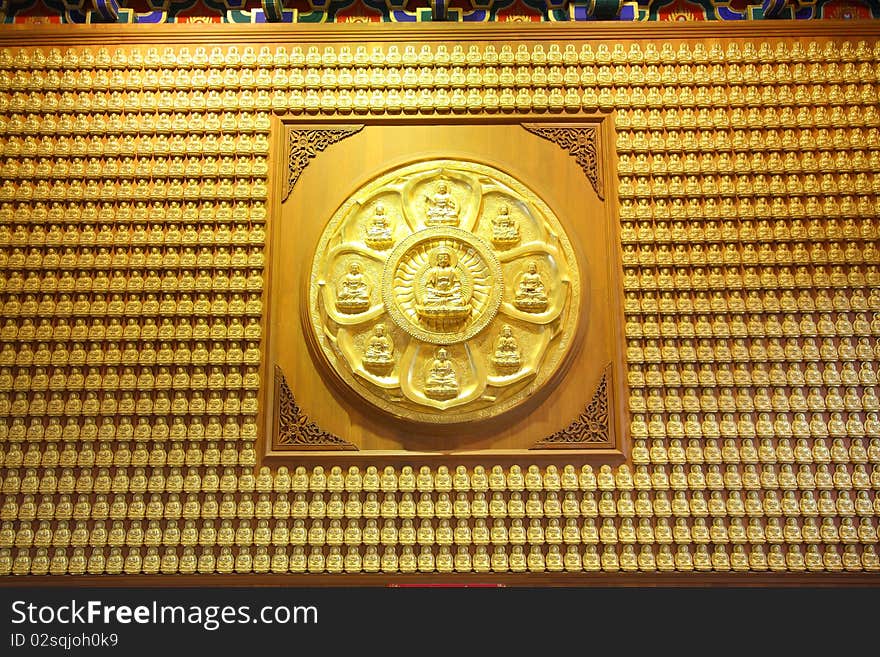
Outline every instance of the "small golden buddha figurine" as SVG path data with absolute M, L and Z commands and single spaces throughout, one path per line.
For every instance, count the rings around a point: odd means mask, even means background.
M 547 307 L 549 301 L 544 283 L 540 274 L 538 271 L 536 262 L 532 261 L 528 264 L 527 271 L 521 274 L 518 280 L 515 294 L 514 305 L 520 310 L 531 313 L 539 313 L 544 311 Z
M 437 185 L 435 192 L 433 194 L 425 196 L 426 210 L 426 215 L 425 222 L 427 226 L 458 225 L 459 220 L 459 212 L 457 203 L 450 191 L 446 182 L 441 181 Z
M 512 328 L 506 324 L 502 326 L 501 332 L 495 343 L 495 351 L 492 357 L 492 362 L 499 371 L 503 373 L 509 373 L 518 370 L 521 365 L 521 353 L 516 339 L 513 335 Z
M 463 283 L 458 267 L 450 250 L 444 247 L 440 247 L 431 252 L 429 258 L 432 264 L 426 273 L 423 284 L 416 287 L 416 312 L 424 319 L 431 321 L 461 320 L 469 315 L 471 311 L 470 303 L 471 293 Z
M 370 307 L 370 286 L 368 280 L 361 271 L 359 263 L 352 261 L 349 265 L 348 271 L 339 282 L 337 289 L 336 307 L 340 312 L 348 314 L 362 313 Z
M 520 235 L 518 223 L 510 215 L 509 208 L 505 203 L 499 207 L 497 216 L 492 219 L 492 241 L 495 246 L 501 248 L 507 248 L 518 243 L 520 239 Z
M 393 366 L 394 362 L 393 358 L 394 346 L 392 339 L 386 334 L 385 325 L 381 323 L 375 326 L 373 330 L 373 334 L 367 338 L 365 352 L 363 359 L 364 368 L 373 373 L 379 375 L 386 375 Z
M 373 214 L 365 230 L 365 243 L 372 248 L 379 250 L 384 250 L 390 247 L 393 243 L 393 237 L 394 227 L 387 216 L 385 206 L 380 202 L 375 205 Z
M 425 395 L 433 399 L 442 401 L 452 399 L 458 396 L 460 388 L 454 364 L 448 357 L 446 349 L 439 347 L 426 376 L 425 385 Z

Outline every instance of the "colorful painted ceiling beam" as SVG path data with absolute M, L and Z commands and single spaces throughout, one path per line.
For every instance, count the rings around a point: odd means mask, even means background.
M 880 18 L 880 0 L 483 0 L 0 0 L 0 21 L 7 23 L 255 23 L 273 22 L 296 23 L 405 22 L 449 21 L 454 22 L 549 22 L 609 20 L 626 21 L 733 21 L 779 19 L 861 19 Z

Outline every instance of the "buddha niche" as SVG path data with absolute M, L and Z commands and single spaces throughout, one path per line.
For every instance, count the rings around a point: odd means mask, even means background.
M 387 374 L 393 365 L 393 354 L 394 348 L 393 341 L 386 333 L 385 324 L 379 323 L 373 328 L 373 334 L 367 338 L 365 351 L 363 362 L 364 367 L 369 371 L 380 375 Z
M 537 264 L 533 261 L 529 262 L 527 271 L 522 273 L 518 281 L 515 296 L 515 306 L 520 310 L 531 313 L 538 313 L 542 312 L 547 308 L 548 300 L 546 289 L 540 274 L 537 272 Z
M 357 262 L 350 262 L 348 271 L 339 283 L 337 290 L 336 307 L 341 313 L 352 314 L 363 312 L 369 308 L 370 302 L 370 287 Z
M 498 370 L 507 373 L 518 370 L 521 365 L 521 353 L 516 339 L 513 335 L 511 327 L 505 323 L 495 345 L 495 351 L 492 358 L 492 362 Z
M 510 216 L 508 206 L 506 204 L 499 206 L 498 215 L 492 221 L 492 242 L 496 247 L 503 248 L 516 244 L 520 239 L 519 227 L 516 221 Z
M 459 393 L 459 385 L 454 365 L 448 357 L 446 349 L 439 347 L 426 377 L 425 388 L 425 395 L 430 398 L 441 401 L 455 398 Z
M 461 272 L 453 258 L 451 251 L 444 247 L 440 247 L 431 252 L 430 259 L 433 264 L 426 272 L 416 290 L 416 311 L 423 319 L 431 321 L 459 321 L 467 317 L 471 311 L 471 291 L 462 279 Z
M 456 202 L 449 190 L 446 182 L 439 182 L 434 193 L 425 197 L 426 203 L 426 225 L 430 226 L 453 225 L 457 225 L 459 220 L 458 213 L 458 207 Z
M 380 202 L 375 205 L 373 216 L 366 227 L 365 243 L 372 248 L 379 250 L 384 250 L 390 247 L 393 243 L 393 227 L 388 218 L 383 204 Z

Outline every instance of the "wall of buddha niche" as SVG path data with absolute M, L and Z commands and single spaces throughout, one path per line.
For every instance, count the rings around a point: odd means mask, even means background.
M 198 33 L 109 28 L 100 35 L 134 35 L 128 46 L 105 46 L 94 32 L 63 31 L 68 43 L 53 46 L 59 28 L 0 34 L 0 468 L 0 571 L 3 575 L 183 573 L 680 572 L 876 572 L 880 476 L 880 256 L 880 117 L 877 99 L 880 56 L 876 26 L 846 25 L 673 29 L 562 31 L 483 27 L 444 31 L 327 29 L 304 32 L 300 46 L 271 30 Z M 406 117 L 571 115 L 610 112 L 616 125 L 619 206 L 631 451 L 627 463 L 613 468 L 600 457 L 560 456 L 554 464 L 441 463 L 285 466 L 261 464 L 257 444 L 258 393 L 272 376 L 260 370 L 266 229 L 273 115 Z

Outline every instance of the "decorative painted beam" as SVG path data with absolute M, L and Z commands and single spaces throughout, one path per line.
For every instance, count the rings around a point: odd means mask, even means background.
M 447 21 L 449 0 L 431 0 L 431 21 Z
M 119 16 L 119 0 L 93 0 L 94 11 L 92 15 L 92 22 L 104 22 L 113 23 L 118 22 Z
M 283 0 L 261 0 L 262 4 L 262 8 L 267 22 L 282 22 L 284 9 Z
M 604 20 L 608 20 L 615 19 L 620 13 L 624 0 L 587 0 L 586 5 L 586 12 L 587 16 L 593 19 Z

